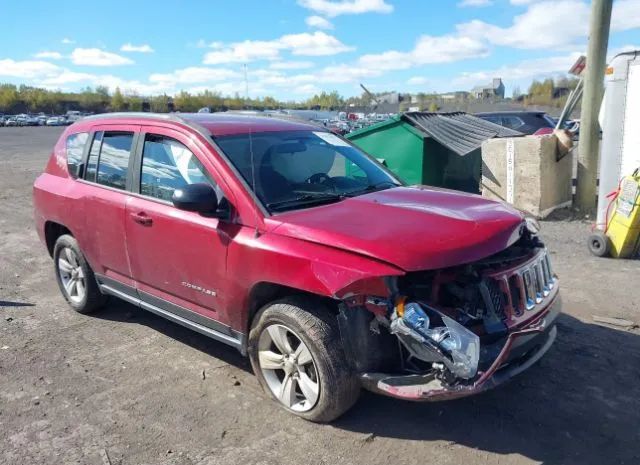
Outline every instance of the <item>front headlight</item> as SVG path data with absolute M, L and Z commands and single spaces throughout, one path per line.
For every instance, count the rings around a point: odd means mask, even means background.
M 540 224 L 537 219 L 536 219 L 532 217 L 525 217 L 525 226 L 529 232 L 529 233 L 533 235 L 537 235 L 540 232 L 541 228 Z
M 449 331 L 449 337 L 442 341 L 441 346 L 448 348 L 453 360 L 453 365 L 448 367 L 452 372 L 461 378 L 468 379 L 476 375 L 478 366 L 480 351 L 480 344 L 479 337 L 475 334 L 454 320 L 442 314 L 442 319 Z
M 439 316 L 445 326 L 431 327 L 431 320 L 422 305 L 415 302 L 405 304 L 403 300 L 402 306 L 397 307 L 391 323 L 391 332 L 400 336 L 407 336 L 418 342 L 423 344 L 424 349 L 416 350 L 415 342 L 411 343 L 413 354 L 425 361 L 433 361 L 433 351 L 421 356 L 422 350 L 427 349 L 424 345 L 427 341 L 452 358 L 440 356 L 441 360 L 454 375 L 464 379 L 470 379 L 476 375 L 479 361 L 480 345 L 479 337 L 475 334 L 454 320 L 432 308 L 428 306 L 428 311 L 435 312 L 435 320 Z

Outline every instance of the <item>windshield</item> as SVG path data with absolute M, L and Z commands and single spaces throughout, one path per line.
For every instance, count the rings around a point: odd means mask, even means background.
M 316 131 L 289 131 L 287 132 L 267 132 L 239 135 L 215 137 L 215 141 L 252 188 L 257 196 L 270 211 L 282 211 L 308 207 L 342 200 L 348 197 L 402 185 L 395 177 L 363 152 L 332 133 Z

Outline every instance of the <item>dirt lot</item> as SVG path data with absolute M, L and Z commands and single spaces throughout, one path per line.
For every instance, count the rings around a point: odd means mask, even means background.
M 298 420 L 279 409 L 262 394 L 247 362 L 234 350 L 115 299 L 97 317 L 72 313 L 57 290 L 51 261 L 32 227 L 31 187 L 61 129 L 57 128 L 0 128 L 0 423 L 0 463 L 5 464 L 325 464 L 424 463 L 453 464 L 587 464 L 640 463 L 640 330 L 625 331 L 593 324 L 592 315 L 619 316 L 640 322 L 640 261 L 619 261 L 591 258 L 584 245 L 588 224 L 575 221 L 544 222 L 543 230 L 561 281 L 565 314 L 560 317 L 558 341 L 541 362 L 509 384 L 475 398 L 432 404 L 411 404 L 364 393 L 355 408 L 332 425 L 317 425 Z

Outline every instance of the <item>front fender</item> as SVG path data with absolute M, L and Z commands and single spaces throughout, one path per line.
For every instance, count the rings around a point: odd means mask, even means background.
M 392 265 L 327 245 L 318 244 L 270 233 L 255 237 L 254 229 L 242 228 L 230 246 L 228 258 L 228 272 L 230 287 L 228 291 L 228 313 L 232 319 L 232 328 L 243 328 L 248 318 L 247 312 L 250 306 L 249 297 L 252 288 L 259 283 L 265 282 L 283 286 L 330 298 L 341 300 L 361 294 L 388 296 L 389 291 L 384 282 L 384 277 L 404 275 L 403 271 Z M 237 309 L 243 309 L 240 314 Z

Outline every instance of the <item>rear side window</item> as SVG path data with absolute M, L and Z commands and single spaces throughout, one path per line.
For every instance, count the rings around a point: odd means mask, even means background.
M 142 160 L 140 184 L 140 193 L 144 195 L 171 202 L 173 191 L 193 183 L 207 183 L 216 188 L 215 184 L 195 155 L 186 147 L 176 140 L 163 136 L 148 134 L 145 139 Z
M 123 132 L 105 132 L 103 133 L 97 133 L 93 140 L 87 165 L 86 175 L 86 179 L 106 186 L 124 190 L 126 186 L 126 182 L 133 139 L 133 133 Z
M 95 182 L 96 178 L 97 169 L 97 165 L 103 136 L 102 132 L 96 133 L 93 141 L 91 147 L 88 160 L 87 165 L 85 172 L 85 179 L 89 181 Z
M 73 178 L 77 178 L 81 173 L 80 173 L 82 165 L 82 159 L 85 146 L 88 139 L 88 133 L 77 133 L 69 136 L 66 141 L 66 150 L 68 171 Z
M 524 125 L 524 123 L 521 118 L 520 118 L 516 116 L 502 116 L 503 124 L 506 128 L 516 129 Z
M 482 118 L 486 120 L 495 124 L 502 125 L 502 122 L 500 117 L 496 116 L 482 116 Z

